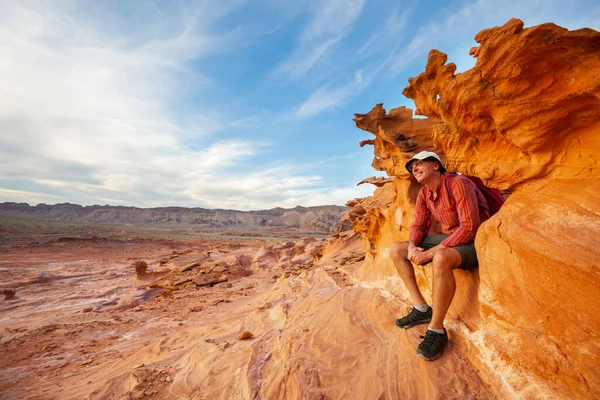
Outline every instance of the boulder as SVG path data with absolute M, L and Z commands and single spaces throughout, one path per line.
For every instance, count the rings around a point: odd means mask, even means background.
M 199 286 L 211 286 L 215 284 L 227 281 L 227 274 L 219 272 L 209 272 L 209 273 L 197 275 L 192 279 L 193 283 Z

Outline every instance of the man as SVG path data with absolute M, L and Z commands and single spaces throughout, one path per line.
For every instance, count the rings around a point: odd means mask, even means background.
M 439 156 L 432 152 L 422 151 L 411 158 L 405 166 L 418 182 L 424 185 L 418 194 L 415 206 L 415 218 L 411 226 L 408 241 L 393 244 L 390 249 L 392 259 L 413 300 L 414 307 L 408 315 L 395 321 L 397 326 L 405 329 L 420 324 L 430 323 L 427 332 L 417 351 L 417 355 L 427 360 L 434 360 L 440 357 L 448 341 L 447 333 L 443 326 L 443 322 L 454 295 L 456 286 L 453 269 L 471 269 L 477 265 L 477 257 L 474 245 L 475 236 L 480 224 L 490 216 L 487 201 L 474 183 L 467 177 L 460 175 L 448 175 Z M 433 270 L 433 308 L 428 305 L 417 284 L 413 264 L 423 265 L 431 261 Z M 431 215 L 440 223 L 443 234 L 428 236 Z

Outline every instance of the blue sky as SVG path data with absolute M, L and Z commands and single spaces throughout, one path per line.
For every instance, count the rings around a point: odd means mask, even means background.
M 476 34 L 483 29 L 503 24 L 513 17 L 522 18 L 526 27 L 550 21 L 570 29 L 586 27 L 600 30 L 600 4 L 596 1 L 440 1 L 356 0 L 90 1 L 0 1 L 0 201 L 127 205 L 143 207 L 176 206 L 237 209 L 244 210 L 345 203 L 349 199 L 370 195 L 375 187 L 355 183 L 379 173 L 371 168 L 372 147 L 359 148 L 358 142 L 373 136 L 354 127 L 353 113 L 366 113 L 379 102 L 387 109 L 414 104 L 400 94 L 408 79 L 423 71 L 429 50 L 435 48 L 448 54 L 461 72 L 474 66 L 474 60 L 468 54 Z

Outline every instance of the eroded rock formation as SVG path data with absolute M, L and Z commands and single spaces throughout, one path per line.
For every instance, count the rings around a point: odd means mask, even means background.
M 410 84 L 402 93 L 415 101 L 417 114 L 426 115 L 433 123 L 433 140 L 435 147 L 447 152 L 451 168 L 472 175 L 478 175 L 489 184 L 503 188 L 512 188 L 532 180 L 554 177 L 562 179 L 575 178 L 595 178 L 599 172 L 594 168 L 598 149 L 598 126 L 600 119 L 600 101 L 598 97 L 600 77 L 596 72 L 600 66 L 600 38 L 595 30 L 587 29 L 570 31 L 550 23 L 524 29 L 522 20 L 512 19 L 503 26 L 482 31 L 474 38 L 480 45 L 469 52 L 478 59 L 475 67 L 463 73 L 455 74 L 456 66 L 452 63 L 446 64 L 446 55 L 434 49 L 430 53 L 425 72 L 409 80 Z
M 373 167 L 394 177 L 393 194 L 376 191 L 374 196 L 355 202 L 349 214 L 355 230 L 362 232 L 369 255 L 358 275 L 363 279 L 374 280 L 408 302 L 411 297 L 397 278 L 387 251 L 390 244 L 407 238 L 414 200 L 419 187 L 404 169 L 404 162 L 420 150 L 434 150 L 447 161 L 447 169 L 481 177 L 489 186 L 511 190 L 512 194 L 500 212 L 482 225 L 475 240 L 481 267 L 472 273 L 456 271 L 458 291 L 447 321 L 455 349 L 479 370 L 482 379 L 503 397 L 566 398 L 600 396 L 600 340 L 600 313 L 591 305 L 600 303 L 600 183 L 600 74 L 600 33 L 589 29 L 570 31 L 553 24 L 545 24 L 524 29 L 521 20 L 513 19 L 503 26 L 482 31 L 474 39 L 481 45 L 470 52 L 478 59 L 474 68 L 459 74 L 443 53 L 431 50 L 425 72 L 410 80 L 403 93 L 415 101 L 416 113 L 427 116 L 427 120 L 413 119 L 407 108 L 393 109 L 387 114 L 380 104 L 367 114 L 357 114 L 355 120 L 358 127 L 374 134 L 376 139 L 362 142 L 375 145 Z M 418 268 L 418 281 L 422 287 L 432 287 L 429 267 Z
M 356 186 L 367 183 L 377 186 L 375 187 L 381 187 L 385 185 L 394 181 L 393 178 L 376 177 L 374 176 L 372 177 L 366 178 L 361 181 Z

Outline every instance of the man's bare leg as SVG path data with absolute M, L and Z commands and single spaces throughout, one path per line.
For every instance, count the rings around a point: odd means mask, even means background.
M 427 303 L 422 294 L 417 284 L 413 264 L 407 259 L 408 255 L 408 242 L 400 242 L 393 244 L 390 248 L 390 255 L 398 272 L 409 292 L 413 301 L 414 305 L 421 305 Z
M 433 314 L 429 327 L 433 329 L 442 329 L 445 316 L 453 299 L 456 288 L 456 282 L 453 274 L 453 270 L 459 267 L 462 260 L 459 252 L 452 248 L 445 248 L 436 252 L 432 261 L 433 267 Z

